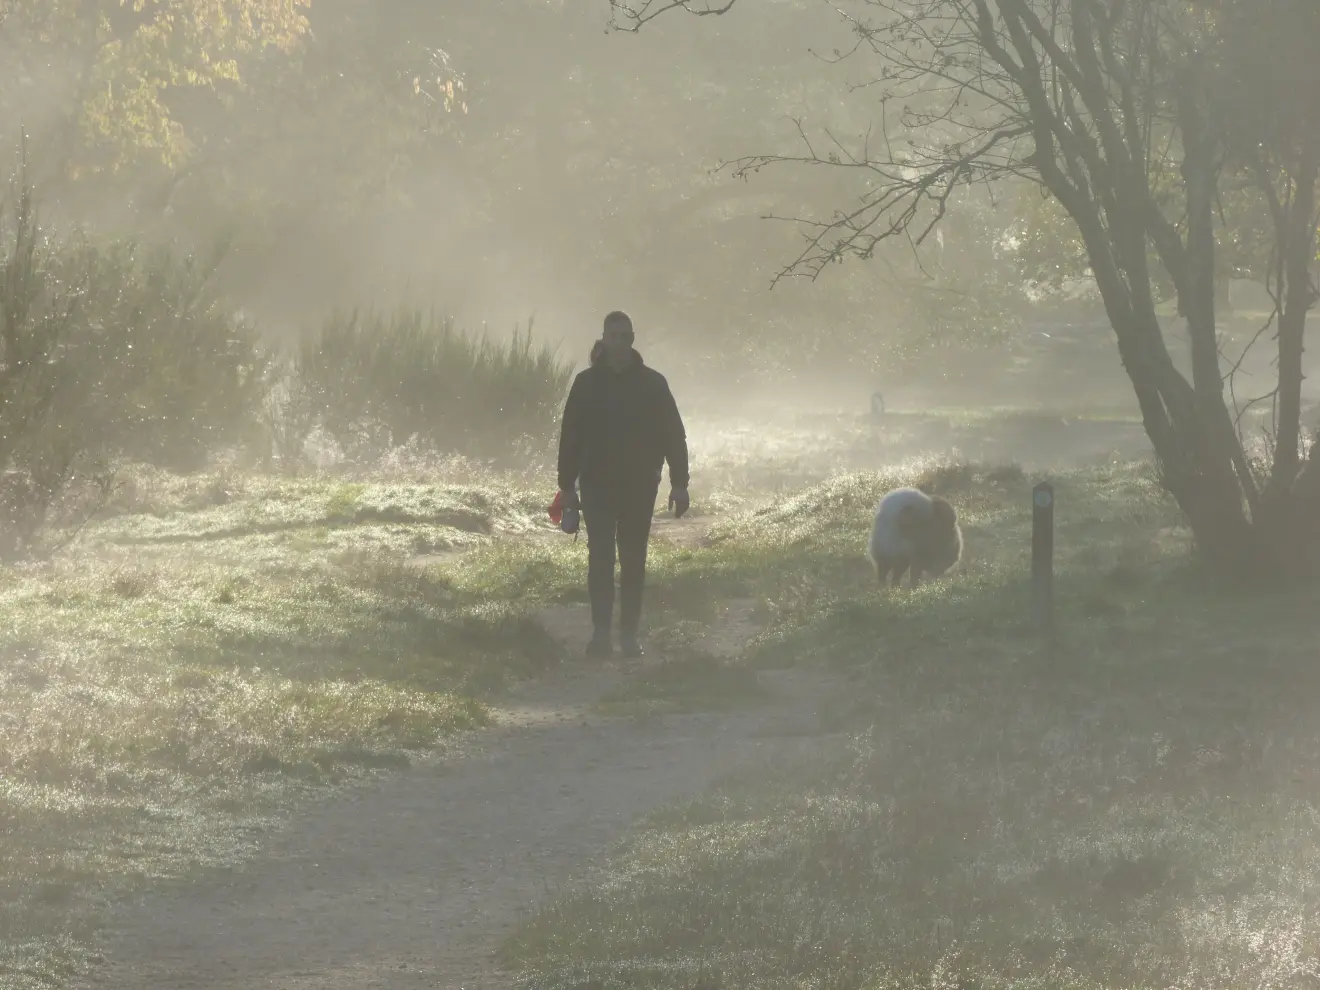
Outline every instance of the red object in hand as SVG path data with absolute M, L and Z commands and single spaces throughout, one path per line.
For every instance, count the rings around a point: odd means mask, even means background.
M 557 491 L 556 495 L 548 509 L 549 517 L 554 524 L 558 525 L 562 522 L 564 509 L 563 502 L 562 491 Z

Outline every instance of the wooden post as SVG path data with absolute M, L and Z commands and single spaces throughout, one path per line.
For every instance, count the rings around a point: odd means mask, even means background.
M 1042 482 L 1034 487 L 1032 493 L 1032 614 L 1033 624 L 1052 650 L 1054 626 L 1053 605 L 1054 501 L 1054 488 L 1049 482 Z

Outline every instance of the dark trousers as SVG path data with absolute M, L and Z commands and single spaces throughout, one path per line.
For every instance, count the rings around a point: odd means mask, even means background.
M 588 542 L 588 586 L 593 624 L 598 634 L 608 634 L 611 627 L 615 594 L 614 575 L 617 548 L 620 594 L 620 627 L 623 635 L 636 635 L 639 630 L 649 535 L 655 503 L 655 491 L 644 494 L 585 503 L 583 512 Z

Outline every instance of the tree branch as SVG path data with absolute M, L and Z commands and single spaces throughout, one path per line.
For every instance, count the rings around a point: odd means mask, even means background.
M 828 264 L 838 262 L 847 254 L 869 259 L 882 242 L 911 230 L 918 221 L 924 205 L 932 206 L 934 214 L 918 231 L 913 242 L 919 246 L 946 214 L 952 193 L 977 177 L 988 180 L 998 174 L 1018 174 L 1018 167 L 1010 161 L 997 166 L 988 165 L 986 159 L 1000 147 L 1030 133 L 1025 125 L 994 131 L 952 158 L 928 169 L 913 172 L 911 164 L 894 161 L 879 162 L 855 155 L 820 157 L 799 124 L 799 132 L 809 152 L 803 156 L 766 155 L 749 157 L 722 164 L 719 169 L 728 168 L 733 176 L 742 179 L 766 166 L 790 163 L 872 171 L 883 178 L 886 184 L 880 190 L 863 196 L 861 206 L 826 221 L 771 215 L 762 218 L 800 224 L 813 229 L 801 254 L 772 277 L 771 286 L 788 277 L 806 277 L 814 282 Z
M 671 11 L 679 10 L 697 16 L 719 16 L 727 13 L 734 7 L 738 0 L 666 0 L 642 0 L 638 4 L 628 3 L 623 0 L 610 0 L 611 13 L 609 23 L 615 30 L 636 33 L 647 23 Z

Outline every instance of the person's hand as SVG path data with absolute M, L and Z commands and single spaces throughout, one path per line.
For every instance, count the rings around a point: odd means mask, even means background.
M 580 510 L 581 506 L 576 487 L 561 488 L 561 502 L 564 509 Z
M 675 518 L 680 518 L 690 509 L 690 502 L 688 490 L 685 488 L 672 488 L 668 500 L 668 507 L 673 513 Z
M 578 532 L 580 524 L 580 509 L 576 507 L 565 507 L 560 525 L 561 530 L 568 535 L 573 535 Z

